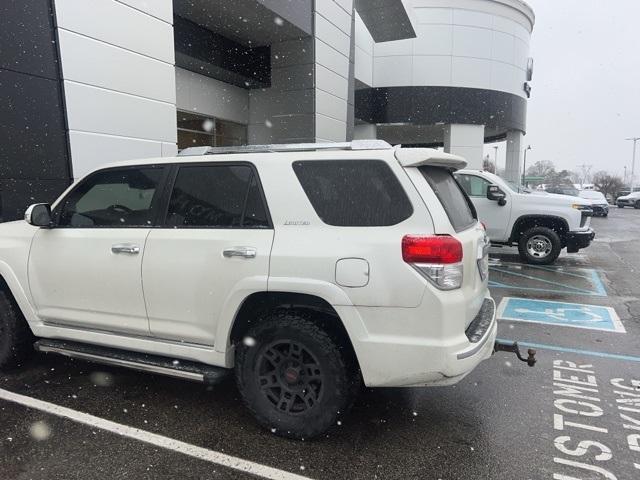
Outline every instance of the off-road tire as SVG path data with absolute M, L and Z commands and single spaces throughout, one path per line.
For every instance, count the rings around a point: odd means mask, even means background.
M 545 227 L 534 227 L 525 231 L 520 238 L 518 244 L 518 248 L 521 260 L 527 263 L 535 265 L 548 265 L 553 263 L 559 257 L 562 247 L 562 243 L 558 234 L 552 229 Z M 548 240 L 550 247 L 549 253 L 543 256 L 537 256 L 531 253 L 528 245 L 529 241 L 537 237 Z
M 236 383 L 245 404 L 261 425 L 277 435 L 297 439 L 309 439 L 324 433 L 343 415 L 349 410 L 361 387 L 361 377 L 348 350 L 338 345 L 330 335 L 302 313 L 284 310 L 271 313 L 260 319 L 258 323 L 236 347 L 235 368 Z M 304 353 L 302 363 L 316 366 L 304 368 L 298 375 L 296 384 L 291 384 L 296 377 L 295 372 L 299 365 L 295 356 L 301 349 Z M 277 358 L 274 350 L 281 353 L 280 363 L 276 367 L 273 358 Z M 293 401 L 286 401 L 286 395 L 294 396 Z M 309 403 L 298 393 L 308 396 Z M 322 380 L 308 380 L 317 377 Z
M 634 209 L 640 209 L 640 201 L 636 201 L 638 202 L 635 202 L 634 207 Z
M 623 207 L 624 209 L 624 205 L 617 204 L 617 207 L 622 209 Z
M 33 343 L 34 339 L 29 327 L 13 297 L 5 291 L 0 291 L 0 369 L 3 370 L 14 368 L 19 366 L 34 352 Z

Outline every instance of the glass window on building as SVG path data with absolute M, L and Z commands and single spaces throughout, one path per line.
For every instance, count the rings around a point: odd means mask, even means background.
M 247 126 L 237 123 L 187 112 L 178 111 L 177 116 L 178 140 L 178 149 L 181 150 L 188 147 L 203 146 L 234 146 L 247 144 Z

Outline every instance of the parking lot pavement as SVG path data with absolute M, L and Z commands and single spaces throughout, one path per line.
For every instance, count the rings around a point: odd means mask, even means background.
M 241 471 L 247 460 L 256 475 L 286 478 L 288 473 L 316 479 L 427 478 L 457 479 L 476 478 L 568 479 L 577 478 L 640 479 L 640 250 L 640 211 L 612 209 L 609 218 L 592 221 L 598 237 L 592 246 L 576 255 L 562 255 L 554 268 L 533 268 L 521 265 L 513 249 L 492 249 L 491 275 L 492 293 L 510 320 L 500 320 L 498 335 L 538 349 L 539 364 L 531 369 L 510 354 L 498 353 L 455 387 L 424 389 L 380 389 L 364 391 L 352 413 L 323 438 L 306 442 L 287 441 L 260 430 L 242 404 L 231 380 L 215 388 L 49 356 L 39 356 L 20 371 L 0 375 L 0 398 L 4 390 L 47 402 L 43 410 L 0 399 L 0 464 L 3 478 L 256 478 Z M 95 416 L 82 423 L 48 409 L 48 404 Z M 181 441 L 198 448 L 199 456 L 174 448 Z M 171 440 L 166 444 L 149 442 L 146 431 Z M 237 459 L 237 463 L 221 467 L 220 458 Z M 123 426 L 109 430 L 101 420 Z

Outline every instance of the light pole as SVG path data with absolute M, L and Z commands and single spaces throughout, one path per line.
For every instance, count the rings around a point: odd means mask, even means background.
M 522 178 L 522 183 L 523 187 L 526 187 L 525 181 L 526 169 L 527 152 L 532 149 L 531 145 L 529 145 L 525 148 L 524 153 L 524 160 Z
M 631 170 L 631 174 L 630 187 L 632 193 L 634 191 L 635 183 L 635 167 L 636 149 L 636 145 L 638 140 L 640 140 L 640 137 L 632 137 L 625 140 L 629 141 L 633 141 L 633 153 Z

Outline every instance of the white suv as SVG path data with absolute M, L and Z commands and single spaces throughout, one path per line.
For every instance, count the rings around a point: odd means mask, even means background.
M 455 173 L 456 178 L 475 206 L 480 220 L 484 222 L 492 244 L 497 245 L 518 246 L 520 256 L 523 261 L 530 264 L 545 265 L 553 263 L 565 246 L 570 254 L 589 246 L 595 235 L 590 225 L 593 210 L 590 201 L 578 197 L 540 192 L 533 192 L 520 186 L 511 184 L 496 175 L 489 172 L 476 170 L 463 170 Z
M 624 196 L 620 196 L 616 199 L 616 203 L 619 208 L 623 208 L 627 206 L 633 207 L 640 210 L 640 192 L 635 191 Z
M 496 333 L 495 308 L 487 287 L 486 234 L 451 172 L 466 165 L 462 158 L 428 149 L 395 149 L 381 141 L 326 146 L 312 145 L 273 146 L 229 149 L 188 149 L 179 157 L 124 162 L 94 171 L 68 189 L 51 207 L 40 203 L 29 208 L 25 220 L 0 225 L 1 314 L 0 367 L 18 364 L 36 343 L 36 350 L 200 381 L 214 383 L 233 368 L 242 397 L 261 424 L 284 436 L 308 438 L 323 432 L 348 409 L 360 387 L 454 385 L 493 353 Z

